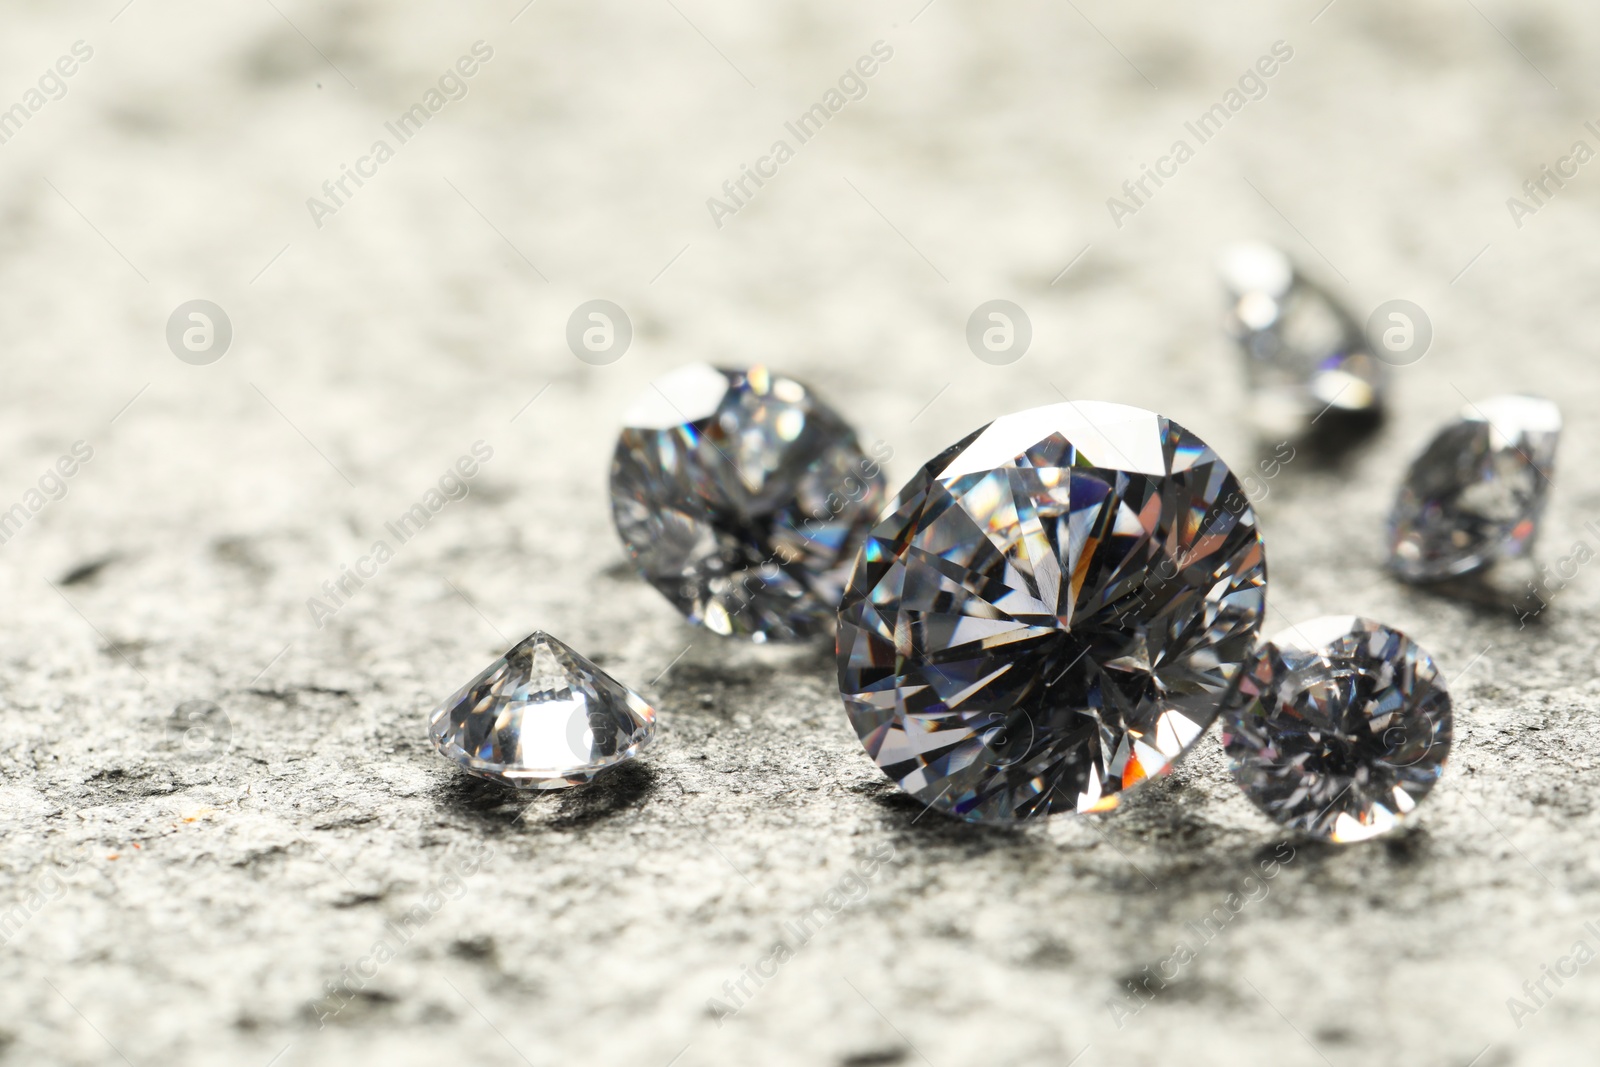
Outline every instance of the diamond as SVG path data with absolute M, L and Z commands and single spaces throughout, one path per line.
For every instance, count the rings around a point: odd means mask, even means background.
M 469 774 L 525 789 L 559 789 L 587 782 L 603 771 L 633 758 L 655 738 L 655 709 L 562 641 L 537 631 L 519 643 L 436 709 L 430 719 L 430 736 L 437 749 Z
M 1372 356 L 1360 325 L 1331 295 L 1299 274 L 1285 254 L 1272 246 L 1252 242 L 1230 246 L 1220 255 L 1217 265 L 1231 302 L 1225 326 L 1244 354 L 1255 418 L 1264 431 L 1289 434 L 1304 431 L 1329 408 L 1350 415 L 1373 413 L 1381 407 L 1384 381 L 1383 365 Z
M 1405 823 L 1442 773 L 1452 740 L 1452 703 L 1430 655 L 1403 634 L 1371 620 L 1347 616 L 1322 618 L 1287 630 L 1264 643 L 1240 683 L 1239 699 L 1224 712 L 1222 739 L 1236 781 L 1253 802 L 1278 823 L 1313 836 L 1341 843 L 1369 839 Z
M 1505 395 L 1466 406 L 1458 420 L 1441 429 L 1411 465 L 1389 518 L 1390 567 L 1402 578 L 1423 583 L 1479 571 L 1500 560 L 1526 557 L 1533 547 L 1546 501 L 1563 419 L 1555 404 L 1540 397 Z
M 945 450 L 912 478 L 869 534 L 839 610 L 838 673 L 846 711 L 869 755 L 900 787 L 926 804 L 970 821 L 1009 821 L 1058 813 L 1111 811 L 1123 791 L 1169 767 L 1210 726 L 1253 647 L 1264 605 L 1267 569 L 1253 511 L 1233 474 L 1208 446 L 1177 424 L 1148 411 L 1116 404 L 1080 401 L 1004 416 Z
M 869 458 L 848 424 L 804 385 L 759 366 L 735 371 L 695 363 L 658 378 L 628 412 L 612 463 L 610 489 L 615 525 L 640 573 L 692 621 L 722 635 L 742 635 L 756 642 L 798 639 L 829 631 L 850 563 L 885 498 L 882 463 L 892 451 L 880 444 Z

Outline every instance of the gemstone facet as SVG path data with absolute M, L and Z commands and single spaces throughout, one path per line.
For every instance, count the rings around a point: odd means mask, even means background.
M 1009 821 L 1059 813 L 1111 811 L 1123 791 L 1167 769 L 1210 725 L 1252 651 L 1264 604 L 1267 571 L 1254 513 L 1233 474 L 1208 446 L 1176 423 L 1148 411 L 1116 404 L 1078 401 L 1003 416 L 947 449 L 919 471 L 870 532 L 839 610 L 838 673 L 847 713 L 869 755 L 893 781 L 924 803 L 969 821 Z
M 627 414 L 612 462 L 610 486 L 614 523 L 640 573 L 692 621 L 722 635 L 742 635 L 756 641 L 800 639 L 829 631 L 849 565 L 886 496 L 881 463 L 891 451 L 880 444 L 868 457 L 848 424 L 803 385 L 760 367 L 731 371 L 694 363 L 654 381 Z
M 564 643 L 541 631 L 524 639 L 436 709 L 430 717 L 430 737 L 441 754 L 457 763 L 467 773 L 523 789 L 557 790 L 587 782 L 601 772 L 633 758 L 655 738 L 655 711 L 648 703 Z
M 1547 498 L 1562 421 L 1558 407 L 1548 399 L 1508 394 L 1466 406 L 1458 420 L 1442 428 L 1411 465 L 1389 518 L 1390 567 L 1407 581 L 1434 581 L 1479 571 L 1503 559 L 1521 558 L 1531 553 Z
M 1231 301 L 1225 327 L 1244 355 L 1255 420 L 1265 432 L 1292 433 L 1303 431 L 1328 408 L 1350 414 L 1374 413 L 1381 407 L 1385 375 L 1382 363 L 1371 354 L 1361 326 L 1330 294 L 1300 275 L 1284 252 L 1263 243 L 1243 243 L 1227 247 L 1218 258 L 1218 269 Z
M 1404 635 L 1372 620 L 1347 616 L 1322 618 L 1289 629 L 1264 642 L 1240 684 L 1239 698 L 1223 713 L 1222 741 L 1235 779 L 1249 798 L 1279 824 L 1334 843 L 1366 840 L 1403 824 L 1442 774 L 1452 740 L 1452 702 L 1430 655 Z

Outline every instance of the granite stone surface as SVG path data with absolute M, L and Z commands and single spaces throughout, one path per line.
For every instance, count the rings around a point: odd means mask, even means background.
M 1178 2 L 495 2 L 13 0 L 0 21 L 0 564 L 0 1063 L 90 1065 L 558 1064 L 695 1065 L 1547 1065 L 1589 1062 L 1599 1044 L 1600 876 L 1600 680 L 1600 439 L 1594 315 L 1600 267 L 1600 24 L 1585 5 L 1542 0 Z M 989 418 L 1065 396 L 1135 404 L 1171 415 L 1246 470 L 1277 446 L 1252 434 L 1212 259 L 1242 237 L 1275 241 L 1360 314 L 1395 297 L 1425 308 L 1435 332 L 1427 357 L 1394 373 L 1390 420 L 1338 453 L 1299 449 L 1257 499 L 1271 573 L 1269 629 L 1330 612 L 1381 618 L 1427 646 L 1452 680 L 1457 742 L 1447 773 L 1405 835 L 1342 850 L 1287 840 L 1233 787 L 1213 733 L 1174 774 L 1111 815 L 1008 830 L 957 825 L 903 798 L 866 758 L 842 714 L 829 644 L 757 648 L 693 630 L 630 569 L 610 525 L 604 480 L 621 411 L 652 377 L 688 361 L 768 362 L 806 381 L 892 456 L 890 483 Z M 1555 397 L 1568 417 L 1541 553 L 1566 584 L 1538 616 L 1399 586 L 1383 574 L 1382 518 L 1409 457 L 1466 401 L 1514 389 Z M 426 711 L 533 629 L 555 633 L 658 706 L 661 736 L 644 758 L 583 790 L 529 797 L 465 778 L 425 743 Z M 999 298 L 1026 309 L 1033 342 L 1015 363 L 980 362 L 965 341 L 972 309 Z M 632 344 L 605 366 L 568 350 L 568 317 L 593 298 L 625 308 Z M 200 321 L 172 314 L 197 298 L 216 303 L 232 328 L 226 352 Z

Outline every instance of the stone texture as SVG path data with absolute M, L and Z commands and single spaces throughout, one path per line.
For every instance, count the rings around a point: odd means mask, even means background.
M 1582 1062 L 1600 1042 L 1600 976 L 1590 967 L 1518 1030 L 1504 1002 L 1600 919 L 1600 571 L 1590 562 L 1529 626 L 1387 578 L 1382 524 L 1406 463 L 1467 398 L 1521 389 L 1559 398 L 1570 415 L 1541 551 L 1566 558 L 1600 508 L 1590 290 L 1600 264 L 1600 175 L 1592 163 L 1517 230 L 1505 200 L 1588 133 L 1600 26 L 1579 4 L 1339 3 L 1209 5 L 824 3 L 600 5 L 505 3 L 175 4 L 9 4 L 0 41 L 7 107 L 79 38 L 95 55 L 0 151 L 0 504 L 9 509 L 80 438 L 95 455 L 0 551 L 0 890 L 26 921 L 0 956 L 3 1063 L 133 1064 L 530 1064 L 1025 1065 L 1191 1063 L 1323 1064 L 1413 1063 L 1495 1067 Z M 1206 439 L 1241 474 L 1257 463 L 1212 263 L 1221 244 L 1253 236 L 1344 274 L 1358 312 L 1400 296 L 1426 307 L 1438 331 L 1432 352 L 1392 375 L 1393 422 L 1341 457 L 1301 450 L 1255 490 L 1274 581 L 1267 628 L 1335 612 L 1382 618 L 1425 644 L 1449 679 L 1458 717 L 1452 760 L 1413 833 L 1364 847 L 1277 853 L 1278 832 L 1230 782 L 1216 738 L 1113 816 L 996 833 L 925 815 L 865 758 L 841 710 L 827 647 L 755 648 L 711 640 L 635 577 L 609 524 L 605 480 L 620 413 L 650 378 L 682 363 L 766 361 L 816 386 L 863 435 L 893 445 L 893 485 L 964 431 L 1065 393 L 1161 410 Z M 596 789 L 529 798 L 461 777 L 426 741 L 426 711 L 524 633 L 557 633 L 659 708 L 657 744 Z M 496 52 L 471 83 L 317 230 L 304 203 L 482 37 Z M 1295 57 L 1119 230 L 1104 203 L 1281 38 Z M 720 230 L 704 204 L 882 38 L 894 58 Z M 1272 858 L 1281 870 L 1174 981 L 1118 1030 L 1106 1005 Z M 320 1031 L 309 1005 L 443 882 L 438 911 Z M 626 306 L 637 330 L 625 358 L 593 368 L 565 351 L 567 316 L 598 295 Z M 1031 315 L 1034 347 L 1004 368 L 974 360 L 962 335 L 973 307 L 1003 294 Z M 180 363 L 162 339 L 172 308 L 201 296 L 228 310 L 234 348 L 210 367 Z M 820 901 L 829 918 L 721 1028 L 707 1004 Z M 494 457 L 407 543 L 385 532 L 481 439 Z M 305 605 L 380 537 L 395 555 L 318 630 Z

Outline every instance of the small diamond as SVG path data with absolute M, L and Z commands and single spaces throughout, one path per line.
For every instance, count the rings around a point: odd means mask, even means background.
M 1372 356 L 1359 324 L 1331 295 L 1299 275 L 1284 252 L 1263 243 L 1241 243 L 1224 249 L 1217 263 L 1231 302 L 1226 326 L 1246 357 L 1246 369 L 1256 419 L 1263 430 L 1286 433 L 1302 432 L 1329 409 L 1349 414 L 1373 413 L 1381 406 L 1384 378 L 1382 364 Z
M 1039 408 L 1002 417 L 944 451 L 913 477 L 869 534 L 839 610 L 838 672 L 847 713 L 869 755 L 890 778 L 925 804 L 970 821 L 1010 821 L 1064 812 L 1100 812 L 1116 808 L 1122 792 L 1167 769 L 1208 729 L 1253 647 L 1263 608 L 1267 570 L 1253 512 L 1230 469 L 1199 438 L 1155 413 L 1117 404 L 1081 402 Z
M 1430 655 L 1404 635 L 1372 620 L 1347 616 L 1322 618 L 1284 631 L 1262 645 L 1240 684 L 1239 699 L 1224 712 L 1222 740 L 1234 777 L 1247 796 L 1278 823 L 1313 836 L 1342 843 L 1368 839 L 1404 824 L 1441 775 L 1452 740 L 1452 703 Z
M 627 414 L 610 470 L 614 524 L 642 575 L 692 621 L 722 635 L 741 635 L 757 641 L 798 639 L 829 631 L 851 560 L 883 503 L 885 445 L 866 455 L 846 422 L 802 384 L 759 367 L 730 371 L 694 363 L 656 380 Z
M 524 789 L 558 789 L 585 783 L 605 770 L 633 758 L 655 738 L 655 709 L 564 643 L 538 631 L 523 640 L 435 710 L 430 719 L 430 736 L 440 753 L 459 764 L 467 773 Z
M 1458 419 L 1439 432 L 1410 467 L 1389 519 L 1390 567 L 1408 581 L 1433 581 L 1478 571 L 1502 559 L 1519 558 L 1530 554 L 1546 502 L 1562 420 L 1556 404 L 1541 398 L 1508 394 L 1467 406 Z

